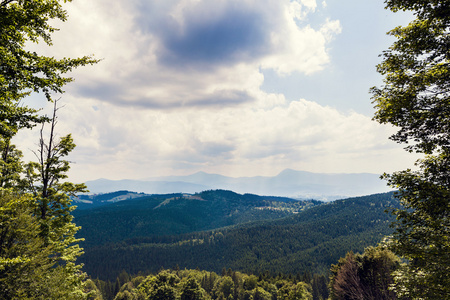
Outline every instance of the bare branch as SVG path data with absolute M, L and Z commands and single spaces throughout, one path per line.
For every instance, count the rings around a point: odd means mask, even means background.
M 0 5 L 0 6 L 5 7 L 9 4 L 18 0 L 3 0 Z

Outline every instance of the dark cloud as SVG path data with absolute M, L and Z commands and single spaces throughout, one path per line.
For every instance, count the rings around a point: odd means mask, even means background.
M 182 33 L 171 32 L 163 37 L 163 41 L 166 52 L 160 54 L 162 61 L 166 64 L 190 64 L 217 63 L 222 64 L 257 57 L 264 53 L 267 39 L 266 33 L 264 32 L 261 18 L 257 14 L 246 12 L 232 12 L 234 13 L 224 14 L 221 19 L 215 20 L 208 22 L 195 21 L 187 23 Z
M 189 103 L 190 106 L 219 106 L 223 107 L 229 105 L 234 105 L 253 101 L 256 100 L 245 91 L 239 90 L 221 90 L 213 93 L 207 96 L 194 99 L 190 100 Z
M 214 157 L 231 158 L 232 156 L 232 152 L 236 150 L 236 146 L 231 145 L 217 142 L 205 142 L 198 145 L 198 149 L 199 153 L 203 156 L 210 157 Z
M 249 95 L 246 91 L 240 90 L 233 90 L 229 89 L 223 90 L 219 90 L 207 95 L 193 95 L 189 98 L 181 98 L 171 94 L 169 99 L 145 97 L 129 99 L 126 95 L 123 94 L 123 86 L 108 83 L 104 83 L 93 86 L 86 86 L 78 89 L 72 93 L 85 97 L 94 97 L 99 100 L 107 102 L 116 105 L 128 107 L 131 106 L 152 109 L 166 109 L 194 107 L 212 107 L 216 106 L 225 107 L 231 105 L 238 105 L 242 103 L 250 102 L 255 100 L 253 96 Z
M 122 86 L 120 85 L 109 83 L 96 82 L 95 84 L 85 85 L 80 85 L 76 87 L 69 87 L 68 90 L 71 94 L 88 98 L 93 98 L 104 101 L 111 102 L 116 102 L 118 97 L 122 91 Z
M 169 66 L 187 66 L 208 67 L 256 59 L 270 51 L 270 29 L 269 18 L 265 12 L 256 6 L 246 5 L 231 1 L 219 7 L 213 3 L 203 2 L 183 10 L 182 20 L 176 20 L 173 15 L 167 15 L 157 24 L 152 20 L 141 17 L 139 21 L 141 27 L 146 27 L 149 32 L 157 36 L 162 46 L 157 53 L 160 63 Z

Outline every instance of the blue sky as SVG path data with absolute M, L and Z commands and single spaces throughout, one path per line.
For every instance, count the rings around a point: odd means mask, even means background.
M 99 178 L 118 179 L 137 179 L 158 176 L 191 174 L 200 171 L 236 177 L 277 174 L 286 168 L 316 172 L 339 173 L 381 173 L 410 167 L 415 158 L 387 139 L 394 129 L 370 121 L 374 112 L 370 99 L 369 88 L 382 82 L 375 66 L 381 59 L 377 56 L 392 43 L 393 39 L 384 33 L 396 26 L 406 24 L 412 16 L 384 10 L 382 1 L 330 0 L 326 1 L 304 0 L 152 0 L 112 1 L 102 0 L 78 0 L 64 5 L 70 14 L 67 22 L 54 24 L 62 30 L 54 34 L 54 44 L 51 48 L 41 44 L 29 46 L 48 55 L 73 57 L 91 54 L 103 60 L 95 66 L 82 68 L 73 72 L 74 82 L 68 85 L 61 99 L 64 109 L 60 110 L 58 129 L 61 135 L 71 132 L 78 146 L 69 158 L 73 163 L 70 176 L 75 182 Z M 15 142 L 31 150 L 37 137 L 35 130 L 20 135 Z M 38 94 L 29 99 L 33 105 L 49 107 Z

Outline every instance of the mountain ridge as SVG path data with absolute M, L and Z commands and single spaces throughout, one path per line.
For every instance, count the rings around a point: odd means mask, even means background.
M 240 193 L 249 193 L 261 195 L 272 195 L 302 199 L 313 199 L 326 201 L 391 191 L 379 177 L 379 174 L 365 173 L 316 173 L 286 169 L 274 176 L 232 177 L 216 174 L 212 174 L 201 171 L 190 175 L 182 176 L 170 176 L 152 177 L 142 180 L 133 180 L 127 179 L 119 180 L 99 179 L 86 182 L 89 190 L 93 193 L 104 193 L 125 190 L 150 194 L 185 193 L 198 193 L 202 191 L 220 189 L 230 190 Z
M 73 213 L 77 225 L 81 226 L 80 235 L 86 239 L 83 245 L 96 245 L 104 243 L 117 242 L 134 237 L 143 237 L 178 234 L 213 229 L 252 221 L 272 219 L 284 217 L 318 204 L 323 202 L 317 201 L 300 201 L 287 198 L 268 196 L 261 196 L 250 194 L 241 195 L 231 191 L 217 190 L 215 191 L 206 191 L 196 195 L 184 194 L 146 195 L 123 201 L 101 203 L 103 205 L 87 205 L 82 209 L 76 209 Z M 110 198 L 107 193 L 98 197 Z

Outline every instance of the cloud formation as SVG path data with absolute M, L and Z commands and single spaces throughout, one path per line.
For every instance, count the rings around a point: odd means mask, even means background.
M 283 75 L 299 72 L 309 74 L 322 70 L 330 60 L 327 48 L 330 42 L 341 30 L 338 20 L 324 19 L 320 28 L 314 29 L 302 21 L 308 13 L 315 12 L 315 1 L 296 1 L 282 0 L 247 1 L 229 0 L 212 1 L 202 0 L 155 1 L 138 0 L 127 2 L 117 2 L 112 5 L 110 1 L 102 0 L 89 1 L 81 0 L 67 5 L 71 21 L 61 27 L 61 31 L 54 37 L 55 45 L 51 50 L 57 53 L 67 53 L 73 56 L 84 54 L 87 49 L 103 60 L 94 70 L 86 69 L 76 72 L 77 84 L 71 87 L 70 92 L 85 97 L 93 94 L 97 99 L 122 105 L 133 105 L 152 108 L 168 108 L 192 106 L 215 106 L 228 98 L 231 105 L 253 100 L 263 81 L 261 69 L 272 69 Z
M 272 175 L 286 168 L 323 172 L 356 172 L 366 170 L 381 172 L 375 160 L 389 152 L 391 156 L 399 158 L 386 139 L 390 131 L 372 122 L 370 118 L 356 113 L 342 112 L 299 97 L 294 101 L 288 101 L 283 94 L 268 93 L 261 90 L 264 79 L 263 70 L 272 70 L 280 77 L 295 73 L 306 75 L 323 72 L 331 60 L 329 49 L 342 30 L 339 20 L 333 20 L 323 13 L 318 15 L 321 19 L 313 28 L 307 20 L 327 5 L 323 1 L 319 7 L 315 0 L 239 0 L 177 0 L 155 1 L 135 0 L 129 1 L 79 0 L 66 4 L 70 21 L 58 25 L 62 30 L 54 35 L 54 46 L 48 49 L 38 46 L 38 50 L 59 56 L 79 56 L 92 53 L 103 61 L 93 67 L 87 67 L 74 72 L 75 82 L 68 87 L 63 99 L 66 106 L 61 112 L 59 132 L 72 132 L 78 146 L 73 155 L 75 177 L 84 180 L 104 177 L 113 179 L 138 178 L 161 175 L 189 174 L 198 171 L 216 172 L 231 176 Z M 22 143 L 29 143 L 31 135 L 23 136 Z
M 157 32 L 157 36 L 161 44 L 161 48 L 157 52 L 160 63 L 177 68 L 191 66 L 195 68 L 234 64 L 241 62 L 256 61 L 266 54 L 270 52 L 270 33 L 267 29 L 270 25 L 269 18 L 264 11 L 255 10 L 254 5 L 240 1 L 182 1 L 167 15 L 164 24 L 157 26 L 165 29 L 152 28 L 151 32 Z

